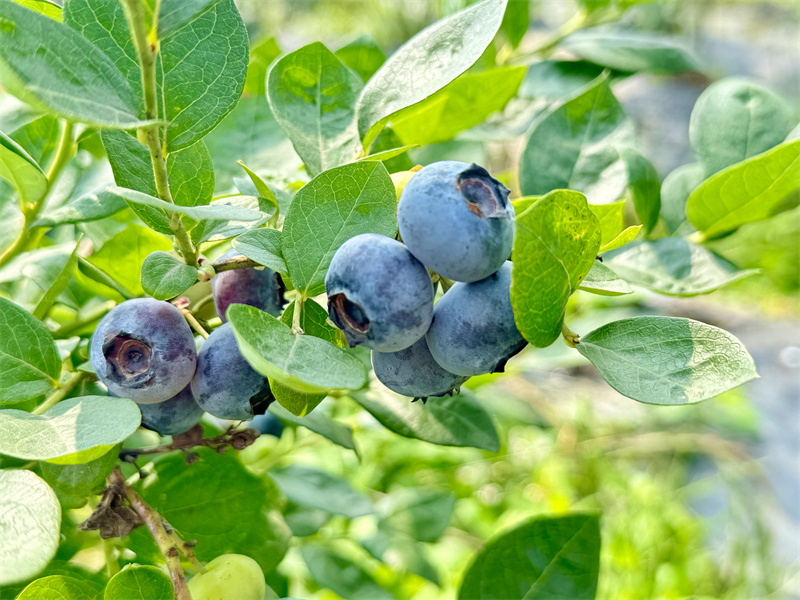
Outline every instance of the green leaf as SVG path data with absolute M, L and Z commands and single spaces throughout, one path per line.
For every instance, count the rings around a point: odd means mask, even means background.
M 739 78 L 726 78 L 713 83 L 700 96 L 696 102 L 690 118 L 689 133 L 691 148 L 704 167 L 707 176 L 766 151 L 783 142 L 796 122 L 790 105 L 781 97 L 757 83 Z
M 11 183 L 16 189 L 24 203 L 34 203 L 41 199 L 47 191 L 48 181 L 42 169 L 30 155 L 18 144 L 4 133 L 0 131 L 0 175 Z
M 185 263 L 178 258 L 166 252 L 158 251 L 149 255 L 142 264 L 141 277 L 141 284 L 146 293 L 158 300 L 167 300 L 175 297 L 184 292 L 197 281 L 197 269 Z
M 686 204 L 686 212 L 689 222 L 707 238 L 726 233 L 748 223 L 764 220 L 772 216 L 774 210 L 786 197 L 800 190 L 800 140 L 784 143 L 768 151 L 731 166 L 713 175 L 698 186 L 690 195 Z
M 281 243 L 281 247 L 291 280 L 298 291 L 309 298 L 324 291 L 324 279 L 333 254 L 348 239 L 361 233 L 376 233 L 393 237 L 396 229 L 395 213 L 396 197 L 393 183 L 382 162 L 363 161 L 349 164 L 329 170 L 316 177 L 298 191 L 286 216 Z
M 530 99 L 558 100 L 572 96 L 581 89 L 589 85 L 603 73 L 604 69 L 597 65 L 583 61 L 567 61 L 550 59 L 534 63 L 528 66 L 528 70 L 519 90 L 519 98 Z
M 353 600 L 394 600 L 395 596 L 385 589 L 379 586 L 375 581 L 363 568 L 337 553 L 327 548 L 317 545 L 304 545 L 301 549 L 301 554 L 308 567 L 312 577 L 320 586 L 329 588 L 341 597 Z
M 600 564 L 600 532 L 598 515 L 572 514 L 558 517 L 536 517 L 502 533 L 488 542 L 477 554 L 464 576 L 458 596 L 459 600 L 509 599 L 548 600 L 559 598 L 574 600 L 590 600 L 595 597 Z
M 601 233 L 601 246 L 608 244 L 618 237 L 624 228 L 624 217 L 625 201 L 620 201 L 607 204 L 589 205 L 590 210 L 597 217 Z M 514 205 L 520 215 L 528 205 L 521 209 Z
M 317 508 L 351 519 L 373 513 L 373 507 L 370 501 L 361 493 L 355 490 L 347 480 L 331 473 L 313 467 L 293 465 L 277 469 L 269 471 L 270 477 L 275 481 L 282 492 L 291 502 L 298 505 L 313 508 Z
M 322 339 L 307 335 L 293 335 L 290 327 L 268 314 L 253 307 L 234 303 L 228 309 L 226 315 L 233 328 L 241 352 L 249 364 L 259 373 L 304 393 L 318 393 L 336 389 L 358 389 L 366 383 L 367 373 L 363 363 L 352 354 Z
M 419 147 L 419 144 L 410 144 L 405 146 L 378 151 L 358 159 L 360 161 L 388 161 L 405 153 L 412 149 Z M 371 150 L 375 151 L 379 141 L 377 138 L 376 141 Z M 383 131 L 391 131 L 387 129 Z
M 201 141 L 185 149 L 171 153 L 167 158 L 168 179 L 174 203 L 180 206 L 191 207 L 208 204 L 211 200 L 215 184 L 213 168 L 211 158 L 205 144 Z M 101 138 L 114 174 L 114 179 L 117 185 L 157 197 L 157 193 L 151 160 L 148 149 L 139 143 L 137 139 L 121 131 L 103 131 Z M 154 207 L 128 202 L 129 206 L 149 227 L 163 234 L 172 234 L 168 221 L 168 217 L 160 206 Z M 188 228 L 193 224 L 184 221 Z
M 663 295 L 687 297 L 710 293 L 723 286 L 743 278 L 756 274 L 758 270 L 740 270 L 733 264 L 703 247 L 689 242 L 682 238 L 663 238 L 658 240 L 640 242 L 621 253 L 614 255 L 609 262 L 609 266 L 628 282 L 645 287 Z
M 599 252 L 605 252 L 617 249 L 628 244 L 636 238 L 642 228 L 642 225 L 629 226 L 613 239 L 607 243 L 601 245 Z
M 4 507 L 0 514 L 0 561 L 4 567 L 0 571 L 0 585 L 25 581 L 41 572 L 55 555 L 60 541 L 61 509 L 56 496 L 52 489 L 40 478 L 30 471 L 15 469 L 0 470 L 0 504 Z M 29 596 L 29 598 L 39 598 L 43 596 Z
M 0 229 L 0 252 L 4 252 L 8 248 L 16 241 L 23 230 L 25 226 L 25 218 L 20 209 L 20 204 L 13 196 L 12 187 L 0 178 L 0 221 L 3 225 Z
M 677 167 L 664 178 L 661 188 L 661 216 L 666 228 L 669 233 L 675 233 L 687 227 L 686 204 L 688 197 L 695 188 L 702 183 L 705 178 L 703 165 L 697 162 Z
M 100 596 L 94 585 L 90 582 L 65 575 L 51 575 L 36 580 L 31 583 L 17 596 L 17 600 L 99 600 Z
M 528 29 L 530 20 L 529 0 L 509 0 L 501 25 L 501 28 L 507 37 L 513 49 L 518 47 Z
M 652 31 L 639 31 L 609 27 L 599 27 L 577 31 L 560 42 L 560 46 L 581 58 L 603 66 L 621 71 L 634 72 L 644 71 L 656 73 L 675 73 L 700 70 L 697 61 L 686 44 L 674 38 Z
M 650 316 L 625 319 L 607 324 L 581 337 L 576 349 L 593 363 L 605 380 L 621 394 L 643 403 L 665 405 L 674 405 L 694 403 L 713 397 L 757 377 L 754 363 L 743 344 L 731 334 L 721 329 L 693 320 L 682 318 Z
M 506 6 L 506 0 L 483 0 L 428 27 L 413 37 L 388 59 L 367 83 L 358 99 L 357 110 L 358 129 L 364 148 L 368 148 L 388 118 L 398 111 L 420 102 L 452 81 L 476 62 L 493 39 L 500 26 Z M 393 90 L 390 95 L 385 90 Z
M 276 220 L 280 210 L 278 201 L 274 193 L 264 181 L 254 172 L 243 163 L 239 161 L 240 166 L 244 169 L 256 189 L 259 198 L 267 201 L 273 207 L 275 220 Z
M 13 409 L 0 410 L 0 453 L 27 460 L 39 460 L 65 465 L 86 463 L 102 456 L 118 443 L 122 442 L 138 428 L 141 421 L 141 414 L 135 403 L 126 399 L 103 396 L 85 396 L 65 400 L 57 404 L 41 415 Z
M 62 20 L 62 7 L 48 0 L 13 0 L 18 4 L 19 4 L 46 16 L 56 21 L 61 22 Z
M 168 213 L 174 213 L 191 217 L 196 220 L 231 219 L 246 221 L 253 221 L 261 218 L 261 214 L 257 211 L 230 204 L 216 203 L 212 205 L 190 207 L 173 204 L 150 195 L 127 188 L 112 186 L 107 191 L 114 193 L 138 205 L 159 208 Z
M 82 121 L 110 128 L 135 128 L 140 124 L 138 103 L 134 91 L 125 77 L 108 57 L 90 41 L 68 27 L 49 18 L 7 0 L 0 0 L 0 83 L 10 92 L 38 108 L 53 112 L 67 119 Z
M 538 119 L 531 132 L 521 158 L 519 176 L 522 195 L 542 195 L 556 189 L 572 189 L 583 192 L 591 202 L 600 204 L 612 202 L 621 196 L 627 184 L 627 174 L 616 147 L 633 143 L 633 127 L 611 91 L 607 75 L 603 75 L 562 104 L 558 105 Z
M 442 536 L 449 525 L 455 506 L 455 496 L 448 492 L 437 492 L 433 490 L 422 488 L 397 488 L 382 498 L 376 506 L 379 517 L 393 529 L 406 533 L 414 539 L 421 542 L 435 542 Z
M 386 428 L 402 436 L 420 439 L 436 445 L 479 448 L 494 452 L 498 451 L 500 443 L 492 418 L 470 392 L 463 389 L 458 395 L 427 399 L 427 403 L 409 402 L 408 398 L 386 392 L 379 395 L 359 393 L 350 395 L 353 399 L 378 420 Z
M 42 477 L 55 491 L 63 508 L 80 508 L 85 506 L 90 496 L 96 494 L 105 487 L 105 479 L 116 464 L 118 457 L 118 449 L 113 449 L 101 456 L 84 464 L 66 465 L 55 464 L 47 462 L 40 462 L 39 466 Z
M 457 78 L 445 87 L 421 102 L 396 114 L 391 118 L 392 128 L 404 144 L 428 145 L 451 140 L 460 132 L 480 124 L 493 113 L 502 110 L 515 95 L 526 72 L 525 67 L 506 67 L 475 73 L 467 73 Z
M 159 569 L 152 566 L 132 566 L 122 570 L 111 578 L 104 591 L 104 600 L 172 600 L 175 596 L 170 578 Z
M 561 332 L 567 301 L 593 265 L 600 246 L 601 234 L 597 219 L 591 211 L 583 194 L 568 190 L 557 190 L 546 195 L 517 217 L 513 248 L 514 266 L 512 274 L 511 299 L 517 326 L 525 339 L 536 347 L 546 347 L 558 338 Z
M 270 37 L 263 40 L 253 46 L 250 51 L 249 62 L 245 81 L 244 94 L 252 96 L 264 96 L 266 93 L 266 78 L 269 66 L 281 55 L 281 50 L 274 37 Z
M 87 262 L 98 269 L 104 274 L 116 282 L 128 292 L 128 296 L 143 296 L 144 291 L 140 283 L 140 266 L 151 252 L 172 250 L 172 243 L 166 238 L 146 228 L 136 224 L 131 224 L 123 230 L 104 243 L 100 250 L 88 257 Z
M 299 417 L 306 417 L 328 395 L 324 392 L 320 394 L 304 394 L 270 378 L 269 384 L 272 392 L 279 404 L 293 414 Z M 305 334 L 320 338 L 339 347 L 337 330 L 327 324 L 328 315 L 324 308 L 312 300 L 304 302 L 300 325 Z M 292 325 L 296 303 L 291 303 L 284 311 L 279 319 L 288 326 Z
M 339 421 L 332 419 L 318 411 L 306 415 L 302 417 L 296 416 L 277 403 L 271 403 L 268 409 L 269 412 L 283 421 L 304 427 L 326 438 L 336 444 L 344 448 L 352 450 L 356 450 L 351 428 L 347 425 Z
M 44 394 L 58 385 L 58 378 L 61 371 L 61 361 L 51 333 L 40 321 L 15 304 L 0 297 L 0 329 L 4 332 L 0 339 L 0 405 L 17 403 Z
M 636 213 L 648 233 L 657 224 L 661 204 L 659 175 L 652 163 L 637 151 L 627 147 L 618 150 L 627 170 L 627 179 L 630 192 L 633 199 Z
M 623 280 L 612 270 L 597 260 L 591 268 L 581 283 L 578 289 L 600 295 L 611 296 L 625 295 L 633 292 L 629 285 Z
M 125 200 L 116 195 L 105 191 L 90 193 L 71 200 L 64 205 L 53 210 L 49 210 L 34 221 L 33 227 L 54 227 L 62 225 L 79 223 L 98 220 L 115 214 L 123 210 L 126 206 Z
M 73 250 L 69 255 L 63 267 L 57 274 L 55 278 L 45 291 L 33 311 L 33 316 L 39 319 L 43 319 L 56 300 L 59 295 L 65 290 L 71 279 L 78 261 L 78 252 L 81 241 L 81 236 L 79 235 Z
M 314 42 L 282 57 L 270 69 L 268 77 L 268 98 L 275 118 L 289 138 L 312 176 L 352 160 L 359 152 L 359 140 L 356 128 L 354 106 L 362 85 L 358 76 L 346 66 L 320 42 Z
M 39 165 L 46 164 L 56 149 L 61 128 L 59 119 L 51 115 L 42 115 L 27 122 L 11 132 L 8 136 L 21 146 Z
M 335 54 L 345 65 L 357 73 L 363 82 L 368 81 L 383 64 L 387 57 L 377 45 L 372 37 L 368 35 L 362 35 L 338 49 Z
M 229 196 L 211 202 L 210 207 L 236 207 L 258 212 L 260 216 L 257 220 L 244 221 L 240 220 L 216 219 L 202 221 L 192 229 L 191 234 L 192 241 L 196 244 L 217 242 L 234 237 L 263 226 L 271 219 L 274 209 L 269 201 L 253 196 L 241 195 L 243 196 Z
M 282 255 L 280 246 L 281 238 L 281 232 L 274 229 L 256 229 L 237 236 L 232 243 L 234 248 L 243 255 L 283 275 L 288 275 L 288 270 Z

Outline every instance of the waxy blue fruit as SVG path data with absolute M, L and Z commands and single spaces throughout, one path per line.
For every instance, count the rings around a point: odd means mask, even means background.
M 175 396 L 163 402 L 152 404 L 140 405 L 140 410 L 142 414 L 142 426 L 163 435 L 174 435 L 185 432 L 199 422 L 204 411 L 195 401 L 189 385 Z
M 285 286 L 279 274 L 266 267 L 262 269 L 250 268 L 235 269 L 218 273 L 212 278 L 211 283 L 213 297 L 217 314 L 223 322 L 227 321 L 225 314 L 228 306 L 235 303 L 253 306 L 275 316 L 280 316 L 283 310 Z M 220 260 L 242 256 L 236 249 L 231 249 L 220 257 Z

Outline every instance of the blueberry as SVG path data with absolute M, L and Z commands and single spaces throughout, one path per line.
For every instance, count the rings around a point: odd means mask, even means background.
M 218 418 L 234 420 L 249 420 L 256 414 L 263 414 L 269 403 L 274 400 L 266 377 L 259 374 L 248 364 L 240 352 L 231 325 L 226 323 L 214 331 L 203 344 L 198 354 L 196 373 L 191 382 L 191 389 L 196 401 L 203 410 Z
M 282 421 L 269 412 L 265 413 L 266 414 L 256 416 L 250 421 L 249 426 L 258 430 L 261 434 L 270 435 L 279 438 L 281 437 L 284 427 Z
M 156 404 L 140 405 L 142 416 L 142 426 L 163 435 L 175 435 L 186 431 L 198 423 L 204 411 L 195 401 L 189 385 L 175 396 L 165 401 Z
M 244 304 L 256 307 L 275 316 L 280 316 L 283 310 L 285 286 L 279 274 L 266 267 L 262 269 L 251 268 L 237 269 L 225 271 L 215 275 L 211 282 L 213 296 L 217 314 L 223 322 L 227 321 L 225 313 L 229 305 L 235 303 Z M 243 256 L 233 248 L 221 256 L 219 260 Z
M 142 404 L 159 403 L 175 396 L 185 388 L 194 375 L 197 357 L 192 331 L 181 312 L 170 303 L 149 298 L 127 300 L 110 311 L 100 322 L 93 335 L 90 348 L 90 359 L 98 378 L 113 394 Z
M 410 252 L 427 267 L 443 277 L 464 282 L 479 281 L 497 271 L 511 254 L 514 229 L 514 209 L 508 198 L 508 190 L 482 167 L 455 161 L 439 161 L 424 167 L 406 184 L 399 201 L 397 215 L 400 235 Z
M 402 395 L 423 399 L 432 396 L 441 396 L 451 393 L 469 378 L 457 375 L 442 368 L 434 359 L 430 352 L 425 337 L 404 350 L 388 353 L 372 351 L 372 364 L 376 377 L 388 388 Z
M 325 281 L 328 298 L 328 311 L 332 320 L 344 333 L 351 348 L 359 344 L 383 352 L 394 352 L 408 347 L 421 338 L 428 329 L 433 309 L 434 288 L 427 270 L 402 244 L 385 236 L 374 234 L 360 234 L 346 241 L 336 252 L 330 264 Z
M 476 375 L 492 372 L 501 372 L 509 358 L 518 352 L 527 344 L 516 327 L 510 297 L 512 263 L 507 261 L 497 272 L 478 282 L 454 284 L 436 304 L 432 323 L 426 338 L 432 356 L 444 369 L 460 375 Z

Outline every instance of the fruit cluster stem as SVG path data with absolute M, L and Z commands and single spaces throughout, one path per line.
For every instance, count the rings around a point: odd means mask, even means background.
M 164 556 L 173 586 L 175 600 L 192 600 L 180 561 L 180 553 L 179 546 L 184 547 L 183 542 L 176 543 L 176 536 L 171 528 L 167 529 L 166 523 L 159 513 L 150 506 L 144 500 L 126 481 L 119 468 L 115 467 L 108 478 L 111 485 L 117 485 L 121 493 L 128 501 L 131 507 L 145 523 L 159 549 Z
M 140 140 L 144 138 L 150 154 L 154 175 L 156 188 L 159 198 L 174 205 L 169 185 L 167 164 L 161 140 L 161 127 L 158 121 L 157 88 L 156 79 L 156 47 L 158 42 L 152 43 L 148 40 L 145 17 L 141 0 L 119 0 L 121 1 L 141 67 L 142 84 L 145 107 L 145 114 L 148 124 L 139 130 Z M 197 267 L 197 251 L 191 241 L 179 216 L 175 213 L 169 213 L 169 226 L 173 233 L 178 249 L 186 264 Z

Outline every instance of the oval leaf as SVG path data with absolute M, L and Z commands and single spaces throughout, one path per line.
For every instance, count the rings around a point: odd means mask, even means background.
M 185 263 L 176 257 L 166 252 L 158 251 L 152 253 L 147 257 L 142 265 L 141 276 L 141 285 L 148 294 L 159 300 L 166 300 L 176 297 L 194 284 L 197 279 L 197 269 Z
M 0 570 L 0 584 L 4 585 L 24 581 L 40 573 L 55 555 L 60 541 L 61 509 L 56 496 L 52 489 L 38 476 L 27 470 L 8 469 L 0 471 L 0 504 L 4 508 L 0 513 L 0 562 L 4 566 Z M 45 596 L 29 595 L 28 598 L 41 598 Z
M 86 396 L 62 401 L 40 416 L 19 410 L 11 409 L 0 410 L 0 453 L 26 460 L 41 460 L 59 464 L 78 464 L 88 462 L 102 456 L 118 443 L 122 442 L 138 428 L 141 421 L 141 414 L 135 403 L 126 399 L 103 396 Z
M 623 395 L 643 403 L 665 405 L 673 405 L 695 403 L 715 396 L 757 377 L 754 363 L 743 344 L 731 334 L 721 329 L 691 319 L 653 316 L 629 318 L 607 324 L 581 337 L 576 349 L 592 362 L 607 382 Z
M 524 338 L 537 347 L 547 347 L 560 336 L 567 301 L 593 265 L 600 246 L 601 236 L 598 220 L 590 210 L 585 197 L 581 193 L 567 190 L 557 190 L 546 195 L 517 217 L 513 248 L 514 266 L 512 274 L 511 299 L 517 325 Z
M 337 389 L 359 389 L 366 383 L 367 375 L 366 369 L 362 362 L 352 354 L 322 339 L 307 335 L 293 335 L 291 328 L 269 314 L 247 305 L 233 304 L 228 309 L 226 315 L 233 328 L 241 352 L 249 364 L 259 373 L 304 393 L 317 393 Z
M 17 600 L 99 600 L 99 591 L 92 583 L 73 577 L 65 575 L 51 575 L 36 580 L 31 583 L 17 596 Z
M 170 578 L 159 569 L 152 566 L 134 566 L 125 569 L 113 576 L 106 586 L 104 593 L 104 600 L 172 600 L 175 596 Z
M 242 234 L 235 238 L 232 244 L 235 249 L 243 255 L 283 275 L 289 275 L 280 247 L 281 239 L 281 231 L 273 229 L 257 229 Z
M 147 194 L 123 187 L 111 186 L 107 191 L 118 195 L 138 205 L 159 208 L 168 213 L 175 213 L 188 216 L 198 221 L 218 219 L 246 221 L 254 221 L 261 218 L 261 212 L 238 206 L 225 204 L 219 204 L 191 207 L 175 205 Z
M 349 518 L 354 518 L 373 513 L 373 507 L 370 501 L 361 493 L 355 490 L 347 480 L 337 475 L 312 467 L 293 465 L 279 469 L 271 470 L 269 474 L 287 498 L 296 505 L 320 509 Z
M 600 262 L 595 262 L 581 283 L 578 289 L 600 295 L 613 296 L 628 294 L 633 292 L 629 285 L 623 280 L 612 270 Z
M 364 148 L 368 148 L 377 135 L 386 119 L 398 111 L 423 100 L 452 81 L 476 62 L 493 39 L 499 28 L 505 11 L 507 0 L 484 0 L 435 23 L 414 36 L 392 55 L 370 79 L 358 99 L 357 110 L 358 131 L 362 139 Z
M 320 586 L 329 588 L 344 598 L 368 600 L 395 600 L 395 595 L 378 585 L 372 577 L 362 567 L 334 551 L 316 544 L 306 544 L 301 549 L 301 553 L 313 578 Z
M 0 405 L 16 403 L 45 393 L 58 385 L 58 379 L 61 369 L 61 360 L 52 335 L 43 323 L 15 304 L 0 297 L 0 357 Z
M 595 597 L 600 565 L 600 534 L 598 515 L 573 514 L 559 517 L 537 517 L 493 538 L 478 552 L 464 577 L 458 596 L 460 600 L 488 600 L 498 598 L 536 600 L 550 600 L 556 598 L 568 598 L 572 600 L 590 600 Z
M 126 208 L 125 200 L 117 195 L 103 191 L 98 193 L 86 194 L 70 201 L 64 205 L 41 216 L 33 223 L 33 227 L 55 227 L 61 225 L 92 221 L 101 219 L 115 214 Z

